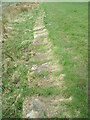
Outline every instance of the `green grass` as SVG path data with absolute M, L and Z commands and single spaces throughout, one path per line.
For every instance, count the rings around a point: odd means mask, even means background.
M 32 61 L 34 60 L 29 60 L 29 65 L 31 66 L 35 64 L 39 65 L 42 64 L 43 64 L 49 61 L 50 60 L 46 60 L 38 61 L 40 60 Z
M 65 113 L 67 113 L 71 118 L 75 118 L 77 117 L 77 113 L 80 112 L 78 116 L 81 118 L 83 118 L 87 117 L 88 113 L 88 96 L 87 92 L 88 92 L 87 88 L 88 80 L 87 81 L 88 75 L 88 15 L 87 10 L 88 12 L 88 7 L 87 3 L 45 3 L 41 5 L 39 10 L 32 10 L 28 12 L 23 12 L 16 16 L 23 19 L 25 18 L 25 21 L 20 22 L 14 22 L 14 17 L 12 20 L 7 22 L 12 26 L 13 29 L 8 32 L 8 37 L 3 38 L 5 40 L 2 46 L 2 59 L 3 63 L 2 68 L 3 75 L 2 77 L 3 83 L 2 88 L 3 96 L 2 94 L 3 102 L 3 107 L 2 111 L 3 113 L 3 117 L 8 118 L 22 118 L 22 110 L 23 100 L 28 96 L 36 96 L 38 95 L 46 97 L 55 96 L 60 95 L 58 96 L 63 96 L 64 98 L 68 98 L 72 95 L 72 100 L 71 102 L 67 102 L 59 103 L 60 107 L 62 107 L 62 108 L 59 112 L 58 115 L 52 117 L 65 117 Z M 61 90 L 57 87 L 53 86 L 54 87 L 41 87 L 33 85 L 32 89 L 28 84 L 28 70 L 32 65 L 37 64 L 39 65 L 49 61 L 47 60 L 38 61 L 33 61 L 31 58 L 31 51 L 37 52 L 44 52 L 48 51 L 44 48 L 44 45 L 33 45 L 31 44 L 33 39 L 33 29 L 38 13 L 41 9 L 44 9 L 45 13 L 44 23 L 49 33 L 49 37 L 51 42 L 52 42 L 52 48 L 54 56 L 59 60 L 59 64 L 63 67 L 59 69 L 62 71 L 53 72 L 52 75 L 58 77 L 60 76 L 60 73 L 65 74 L 64 83 L 63 87 Z M 41 73 L 37 74 L 37 73 L 30 76 L 32 78 L 37 79 L 42 78 L 45 76 L 49 77 L 48 76 L 49 72 L 42 71 Z M 44 113 L 42 117 L 45 117 Z M 5 73 L 5 71 L 6 67 L 7 69 Z M 65 106 L 66 109 L 64 109 Z M 30 16 L 27 15 L 29 14 Z M 26 35 L 25 33 L 26 30 Z
M 67 110 L 71 115 L 71 117 L 76 117 L 76 115 L 75 111 L 80 111 L 79 117 L 81 118 L 85 117 L 84 118 L 88 116 L 88 91 L 87 87 L 88 81 L 88 4 L 86 3 L 45 3 L 43 4 L 42 5 L 42 9 L 43 7 L 45 11 L 45 15 L 44 22 L 49 33 L 49 37 L 53 45 L 52 49 L 55 56 L 59 61 L 60 65 L 64 66 L 63 67 L 63 71 L 62 72 L 66 75 L 64 80 L 65 82 L 65 86 L 63 87 L 62 94 L 63 95 L 66 97 L 68 97 L 72 96 L 73 98 L 71 103 L 68 103 L 66 104 Z M 57 49 L 53 49 L 54 47 Z M 60 113 L 59 116 L 60 118 Z
M 53 87 L 39 87 L 33 86 L 32 88 L 28 88 L 30 87 L 26 88 L 24 86 L 24 90 L 23 95 L 25 97 L 30 96 L 34 95 L 32 96 L 37 96 L 38 95 L 47 97 L 52 96 L 59 95 L 60 93 L 60 89 L 55 86 Z
M 31 75 L 31 78 L 35 79 L 36 78 L 43 78 L 44 76 L 48 76 L 49 72 L 48 74 L 48 71 L 42 71 L 39 73 L 35 73 Z
M 4 38 L 4 43 L 2 46 L 2 59 L 3 63 L 2 70 L 3 74 L 2 78 L 3 82 L 2 88 L 3 96 L 2 95 L 3 101 L 3 107 L 2 109 L 3 117 L 7 118 L 11 117 L 9 118 L 22 118 L 22 107 L 24 96 L 25 90 L 29 90 L 27 82 L 28 84 L 27 78 L 28 68 L 26 65 L 26 60 L 29 64 L 30 54 L 31 48 L 29 47 L 33 39 L 33 27 L 37 16 L 38 10 L 32 10 L 28 12 L 23 12 L 17 15 L 17 18 L 21 18 L 21 15 L 23 20 L 25 17 L 25 21 L 19 22 L 14 22 L 14 20 L 15 18 L 12 19 L 12 21 L 8 21 L 8 24 L 12 25 L 12 27 L 13 29 L 8 31 L 8 37 Z M 7 64 L 7 70 L 5 73 L 5 69 L 4 65 Z M 9 61 L 7 61 L 7 58 L 12 59 Z M 33 16 L 33 19 L 28 19 L 31 17 Z M 28 13 L 30 15 L 29 17 L 27 17 Z M 26 29 L 27 30 L 26 35 L 25 33 Z M 29 30 L 31 30 L 32 31 L 27 31 Z M 9 37 L 10 36 L 12 37 Z

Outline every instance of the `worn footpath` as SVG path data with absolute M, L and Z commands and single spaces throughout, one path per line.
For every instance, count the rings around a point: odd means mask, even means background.
M 32 54 L 31 61 L 33 61 L 33 63 L 37 61 L 37 64 L 33 64 L 32 66 L 29 66 L 28 73 L 28 84 L 30 87 L 31 89 L 33 86 L 42 87 L 40 88 L 52 87 L 56 87 L 60 90 L 61 90 L 64 84 L 64 80 L 65 74 L 60 74 L 59 77 L 54 75 L 54 73 L 58 73 L 58 72 L 62 71 L 62 67 L 58 64 L 58 60 L 53 56 L 52 49 L 52 45 L 49 39 L 48 38 L 48 33 L 47 29 L 46 29 L 43 21 L 45 13 L 43 12 L 45 11 L 40 11 L 38 16 L 33 30 L 34 32 L 34 39 L 32 43 L 33 49 Z M 72 99 L 72 97 L 71 97 L 67 99 L 63 98 L 63 96 L 59 95 L 54 95 L 46 97 L 41 95 L 36 95 L 38 96 L 29 96 L 24 100 L 23 105 L 23 118 L 50 118 L 58 114 L 59 111 L 60 113 L 60 109 L 66 109 L 58 104 L 60 103 L 63 102 L 70 102 Z

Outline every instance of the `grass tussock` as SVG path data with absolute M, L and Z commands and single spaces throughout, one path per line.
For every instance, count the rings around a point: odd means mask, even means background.
M 7 118 L 11 117 L 16 118 L 22 118 L 22 107 L 24 96 L 25 91 L 27 92 L 29 88 L 27 82 L 28 84 L 27 78 L 29 61 L 31 56 L 30 54 L 31 50 L 31 43 L 33 39 L 33 28 L 37 15 L 38 10 L 35 7 L 35 10 L 33 6 L 39 6 L 36 4 L 14 4 L 7 6 L 4 7 L 3 16 L 3 33 L 5 36 L 3 37 L 2 50 L 2 79 L 3 83 L 2 88 L 2 96 L 3 106 L 2 111 L 3 117 Z M 28 5 L 33 7 L 31 11 L 31 8 L 27 11 L 25 7 L 25 6 L 29 9 L 29 7 L 27 7 L 27 5 Z M 22 21 L 19 21 L 15 22 L 16 18 L 17 19 Z M 31 18 L 32 16 L 32 19 L 28 19 Z M 10 14 L 9 12 L 10 10 Z M 24 22 L 23 20 L 24 18 Z M 30 30 L 32 31 L 29 31 Z
M 3 10 L 2 17 L 2 28 L 3 38 L 7 32 L 6 27 L 8 23 L 10 20 L 15 18 L 21 13 L 25 12 L 29 12 L 30 11 L 38 8 L 38 3 L 39 5 L 38 1 L 37 3 L 32 2 L 34 3 L 29 3 L 31 2 L 27 3 L 29 2 L 25 3 L 10 3 L 8 6 L 8 3 L 4 4 L 3 2 L 3 7 L 1 8 L 3 8 L 2 12 Z

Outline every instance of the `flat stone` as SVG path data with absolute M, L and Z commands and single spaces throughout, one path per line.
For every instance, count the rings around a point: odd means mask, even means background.
M 43 44 L 47 44 L 48 42 L 48 40 L 47 39 L 43 39 L 43 41 L 40 37 L 39 39 L 34 39 L 32 43 L 32 44 L 36 45 Z
M 49 64 L 47 63 L 43 63 L 45 64 L 38 65 L 34 65 L 31 67 L 31 71 L 34 71 L 40 73 L 38 72 L 45 71 L 49 71 Z
M 37 65 L 33 65 L 31 69 L 33 71 L 34 71 L 38 69 L 38 66 Z
M 68 101 L 68 100 L 63 98 L 59 96 L 53 97 L 47 97 L 37 96 L 35 97 L 29 97 L 24 100 L 23 107 L 23 118 L 43 118 L 43 117 L 47 118 L 51 118 L 53 116 L 58 114 L 58 111 L 61 112 L 59 111 L 65 107 L 62 108 L 61 106 L 58 106 L 58 103 L 63 102 L 61 101 L 68 102 L 70 102 L 70 100 Z
M 47 31 L 44 27 L 44 29 L 36 31 L 33 33 L 40 34 L 47 32 Z
M 33 98 L 30 98 L 25 101 L 23 107 L 24 105 L 23 110 L 23 114 L 24 118 L 42 118 L 43 117 L 43 113 L 44 115 L 46 110 L 45 103 L 44 102 L 37 98 L 31 97 Z
M 43 36 L 43 37 L 46 36 L 44 37 L 48 36 L 48 33 L 46 32 L 42 33 L 39 34 L 35 33 L 34 34 L 34 39 L 39 38 Z
M 45 26 L 38 26 L 40 27 L 35 27 L 33 30 L 35 31 L 40 30 L 45 28 Z
M 30 59 L 34 61 L 34 60 L 38 61 L 41 60 L 39 61 L 46 60 L 50 60 L 52 56 L 51 53 L 52 52 L 46 51 L 48 52 L 40 53 L 41 52 L 35 53 L 35 55 Z
M 39 114 L 37 111 L 31 110 L 33 111 L 31 111 L 27 114 L 27 118 L 38 118 Z

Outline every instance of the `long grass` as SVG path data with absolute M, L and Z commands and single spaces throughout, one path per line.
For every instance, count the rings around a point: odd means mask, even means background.
M 28 69 L 28 59 L 30 59 L 30 54 L 31 48 L 30 46 L 33 39 L 33 27 L 37 16 L 37 12 L 38 12 L 37 8 L 32 9 L 28 11 L 28 5 L 26 9 L 24 6 L 24 3 L 23 5 L 21 4 L 22 5 L 15 8 L 19 8 L 19 10 L 15 10 L 17 14 L 15 17 L 9 16 L 10 20 L 9 18 L 6 22 L 7 17 L 8 18 L 5 11 L 3 13 L 4 17 L 3 18 L 3 22 L 5 27 L 7 31 L 5 32 L 3 32 L 3 34 L 7 34 L 7 36 L 3 38 L 2 51 L 2 74 L 3 72 L 2 79 L 3 84 L 2 87 L 2 99 L 3 105 L 2 112 L 3 118 L 22 118 L 22 110 L 24 97 L 27 92 L 29 92 L 28 90 L 29 88 L 27 79 Z M 11 10 L 9 9 L 11 8 L 9 5 L 7 9 Z M 17 19 L 22 21 L 19 21 L 15 22 Z M 32 7 L 36 5 L 33 4 L 33 6 L 31 5 Z M 12 13 L 10 14 L 13 14 L 13 11 L 11 11 Z M 13 7 L 14 7 L 13 3 L 12 6 Z M 7 10 L 7 14 L 9 14 L 8 12 Z M 9 29 L 10 28 L 12 29 Z M 29 31 L 30 30 L 32 31 Z

